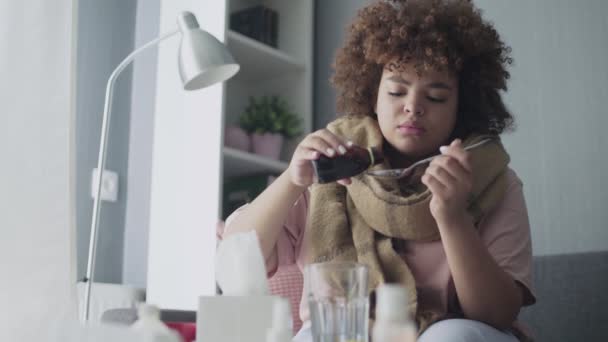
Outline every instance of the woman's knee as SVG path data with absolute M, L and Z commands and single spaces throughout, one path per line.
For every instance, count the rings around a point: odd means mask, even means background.
M 448 319 L 436 323 L 431 326 L 419 337 L 418 342 L 484 342 L 488 341 L 497 342 L 508 342 L 517 340 L 513 335 L 498 330 L 490 326 L 478 321 L 463 319 Z

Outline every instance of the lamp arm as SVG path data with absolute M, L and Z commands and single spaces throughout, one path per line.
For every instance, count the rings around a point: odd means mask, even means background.
M 161 36 L 147 43 L 130 53 L 115 69 L 109 77 L 106 88 L 105 100 L 99 148 L 97 165 L 98 175 L 95 186 L 95 193 L 91 223 L 90 228 L 90 237 L 86 275 L 84 280 L 85 286 L 83 316 L 82 320 L 85 322 L 89 320 L 91 283 L 92 283 L 94 274 L 97 242 L 97 233 L 99 228 L 101 200 L 100 198 L 103 173 L 105 166 L 107 150 L 107 138 L 109 131 L 109 125 L 112 105 L 114 84 L 117 78 L 120 74 L 131 62 L 139 53 L 151 46 L 153 46 L 181 31 L 177 29 Z

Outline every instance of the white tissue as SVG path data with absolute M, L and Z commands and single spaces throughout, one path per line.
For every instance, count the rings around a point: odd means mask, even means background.
M 229 236 L 220 243 L 217 249 L 216 256 L 216 277 L 218 284 L 222 291 L 223 295 L 234 296 L 245 296 L 268 295 L 269 292 L 265 266 L 257 235 L 255 231 L 251 231 L 246 233 L 240 233 Z
M 293 335 L 293 324 L 292 322 L 290 305 L 288 299 L 277 297 L 274 303 L 272 313 L 272 326 L 268 329 L 266 337 L 266 342 L 291 342 Z

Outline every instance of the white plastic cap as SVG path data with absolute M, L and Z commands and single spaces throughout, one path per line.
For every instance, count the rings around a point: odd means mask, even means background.
M 272 327 L 267 332 L 267 342 L 290 342 L 293 336 L 291 312 L 290 305 L 287 299 L 283 298 L 276 298 L 273 307 Z
M 149 318 L 160 319 L 160 311 L 158 307 L 154 305 L 145 303 L 142 303 L 138 305 L 138 316 L 140 319 L 143 318 Z
M 376 291 L 376 317 L 377 321 L 393 322 L 398 323 L 405 323 L 409 321 L 408 308 L 408 303 L 409 305 L 407 290 L 404 286 L 397 284 L 381 284 Z
M 179 336 L 176 332 L 169 329 L 164 323 L 160 321 L 160 311 L 157 306 L 145 303 L 138 304 L 138 320 L 131 326 L 131 330 L 143 335 L 146 336 L 145 341 L 165 342 L 177 342 L 181 340 Z

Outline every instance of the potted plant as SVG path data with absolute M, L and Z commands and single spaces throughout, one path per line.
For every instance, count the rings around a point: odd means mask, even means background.
M 242 128 L 251 135 L 252 148 L 254 153 L 275 159 L 279 158 L 284 139 L 289 139 L 301 134 L 301 120 L 289 107 L 286 101 L 278 96 L 263 96 L 261 97 L 250 97 L 248 105 L 240 118 L 239 123 Z

